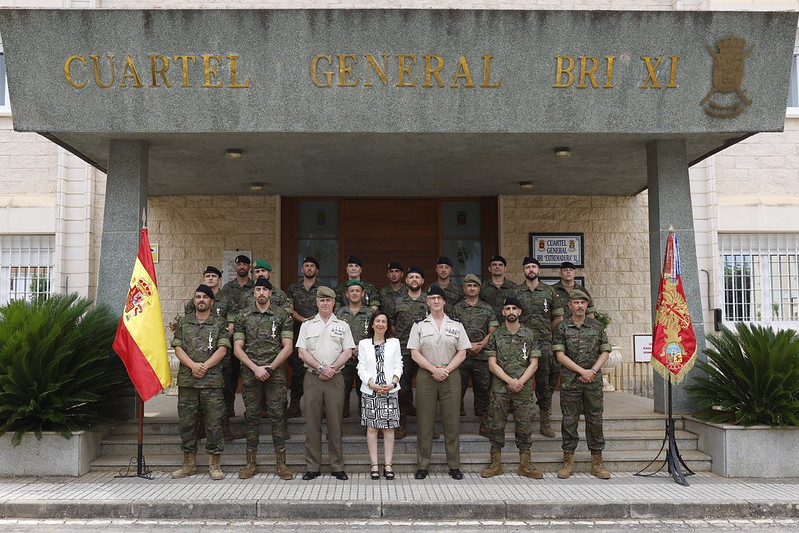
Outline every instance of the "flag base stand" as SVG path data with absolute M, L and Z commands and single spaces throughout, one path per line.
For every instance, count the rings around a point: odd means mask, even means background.
M 143 453 L 143 430 L 144 408 L 144 403 L 141 396 L 137 395 L 137 411 L 138 433 L 138 450 L 136 460 L 136 473 L 133 473 L 133 468 L 134 458 L 130 459 L 127 469 L 119 471 L 121 472 L 113 478 L 125 478 L 136 477 L 150 480 L 154 479 L 150 470 L 147 469 Z
M 666 467 L 668 472 L 676 483 L 685 486 L 690 486 L 685 477 L 695 474 L 686 464 L 680 455 L 675 436 L 675 422 L 672 411 L 672 381 L 669 377 L 668 388 L 668 418 L 666 422 L 666 431 L 661 448 L 656 457 L 647 465 L 641 470 L 635 474 L 637 476 L 648 477 L 656 475 Z M 651 466 L 657 462 L 665 448 L 666 456 L 664 461 L 657 470 L 649 473 L 643 473 Z M 686 470 L 684 474 L 681 466 Z

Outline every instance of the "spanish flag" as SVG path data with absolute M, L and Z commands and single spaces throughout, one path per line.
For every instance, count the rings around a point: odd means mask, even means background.
M 696 358 L 696 340 L 681 278 L 681 264 L 678 240 L 674 228 L 670 226 L 663 269 L 659 287 L 654 327 L 651 365 L 665 379 L 671 379 L 673 383 L 680 383 L 693 366 Z
M 143 401 L 147 401 L 171 382 L 163 320 L 154 267 L 147 228 L 141 230 L 140 246 L 134 267 L 123 315 L 118 326 L 113 348 L 123 361 L 132 382 Z

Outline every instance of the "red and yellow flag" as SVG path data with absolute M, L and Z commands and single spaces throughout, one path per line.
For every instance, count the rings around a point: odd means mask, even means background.
M 133 383 L 143 401 L 147 401 L 165 387 L 170 385 L 171 380 L 163 321 L 154 266 L 148 236 L 147 228 L 141 230 L 140 246 L 134 267 L 123 315 L 118 326 L 113 348 L 122 360 Z
M 659 287 L 653 336 L 651 363 L 654 369 L 665 379 L 671 379 L 673 383 L 680 383 L 693 366 L 696 358 L 696 340 L 681 278 L 681 264 L 678 240 L 673 228 L 670 228 L 667 243 L 662 276 Z

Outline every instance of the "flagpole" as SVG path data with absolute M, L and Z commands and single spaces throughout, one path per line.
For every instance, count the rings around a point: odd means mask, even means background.
M 144 411 L 144 402 L 140 395 L 137 395 L 138 403 L 137 407 L 138 429 L 137 470 L 137 477 L 144 477 L 144 471 L 145 469 L 143 451 L 143 433 Z

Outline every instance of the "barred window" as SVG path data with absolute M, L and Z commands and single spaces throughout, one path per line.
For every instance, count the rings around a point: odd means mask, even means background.
M 0 304 L 5 304 L 11 301 L 20 300 L 31 300 L 38 297 L 47 297 L 50 293 L 53 285 L 54 263 L 54 235 L 1 235 L 0 240 Z
M 787 325 L 799 323 L 799 234 L 768 235 L 754 234 L 719 234 L 723 272 L 724 320 L 732 322 L 747 322 L 780 323 Z

